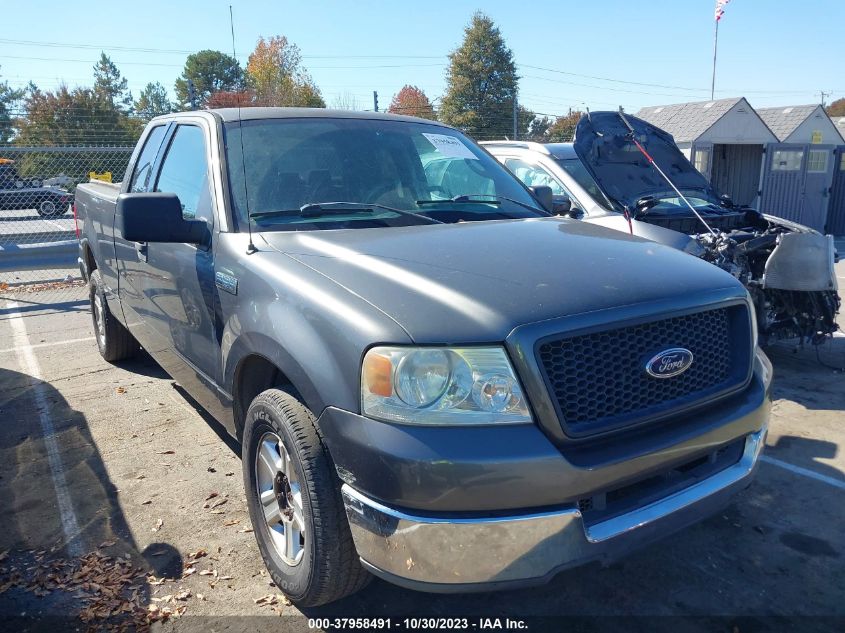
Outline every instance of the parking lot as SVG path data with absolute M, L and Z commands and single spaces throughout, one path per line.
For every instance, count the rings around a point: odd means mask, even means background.
M 146 354 L 116 367 L 103 362 L 96 349 L 85 292 L 79 287 L 54 304 L 51 293 L 23 295 L 0 301 L 0 505 L 4 514 L 0 542 L 0 615 L 75 617 L 88 603 L 78 597 L 90 589 L 43 580 L 45 569 L 78 561 L 114 580 L 115 562 L 127 578 L 113 600 L 129 600 L 145 613 L 172 613 L 165 626 L 177 630 L 199 626 L 230 630 L 279 627 L 277 615 L 298 616 L 269 582 L 251 532 L 243 491 L 238 448 Z M 518 618 L 553 616 L 695 616 L 683 630 L 841 630 L 845 602 L 845 373 L 819 364 L 815 350 L 780 344 L 769 350 L 775 368 L 774 405 L 766 455 L 754 484 L 723 512 L 607 568 L 589 567 L 563 573 L 547 586 L 504 593 L 448 596 L 416 593 L 375 581 L 362 593 L 325 608 L 307 611 L 308 617 L 422 615 Z M 845 368 L 845 336 L 819 350 L 823 364 Z M 607 620 L 617 630 L 631 630 L 629 619 Z M 291 616 L 285 623 L 307 628 L 306 619 Z M 845 284 L 845 262 L 837 269 L 840 285 Z M 774 616 L 788 618 L 772 628 Z M 737 617 L 744 625 L 731 629 Z M 242 616 L 267 616 L 259 621 Z

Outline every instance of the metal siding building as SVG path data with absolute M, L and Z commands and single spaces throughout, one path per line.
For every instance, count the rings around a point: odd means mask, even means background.
M 697 168 L 721 191 L 729 195 L 736 203 L 755 206 L 767 213 L 802 223 L 821 231 L 845 235 L 845 116 L 832 121 L 820 105 L 791 106 L 754 110 L 744 97 L 711 101 L 648 107 L 640 110 L 636 115 L 672 134 L 679 147 Z

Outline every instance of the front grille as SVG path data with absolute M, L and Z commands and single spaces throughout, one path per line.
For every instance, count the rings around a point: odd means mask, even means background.
M 750 366 L 750 336 L 747 308 L 741 304 L 625 327 L 542 341 L 537 348 L 538 360 L 565 431 L 574 436 L 591 434 L 630 424 L 693 404 L 697 401 L 740 385 L 747 380 Z M 658 353 L 672 347 L 686 348 L 693 353 L 693 364 L 683 373 L 675 377 L 659 379 L 651 376 L 645 371 L 646 362 Z

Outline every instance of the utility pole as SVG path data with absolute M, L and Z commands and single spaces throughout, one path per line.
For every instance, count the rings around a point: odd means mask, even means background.
M 190 102 L 191 110 L 197 110 L 197 98 L 195 86 L 193 81 L 189 78 L 187 81 L 187 88 L 189 100 Z
M 825 100 L 826 96 L 830 96 L 831 93 L 827 93 L 823 91 L 820 91 L 821 100 L 820 102 L 822 107 L 826 106 L 825 105 Z
M 513 139 L 518 141 L 518 103 L 516 95 L 514 95 L 513 106 Z
M 378 93 L 374 89 L 373 94 L 373 98 L 374 110 L 375 112 L 379 112 L 378 98 Z

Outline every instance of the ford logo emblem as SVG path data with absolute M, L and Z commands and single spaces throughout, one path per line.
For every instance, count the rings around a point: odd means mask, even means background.
M 676 376 L 687 370 L 693 364 L 693 353 L 684 348 L 672 348 L 663 351 L 651 358 L 647 363 L 645 369 L 650 376 L 657 378 L 668 378 Z

